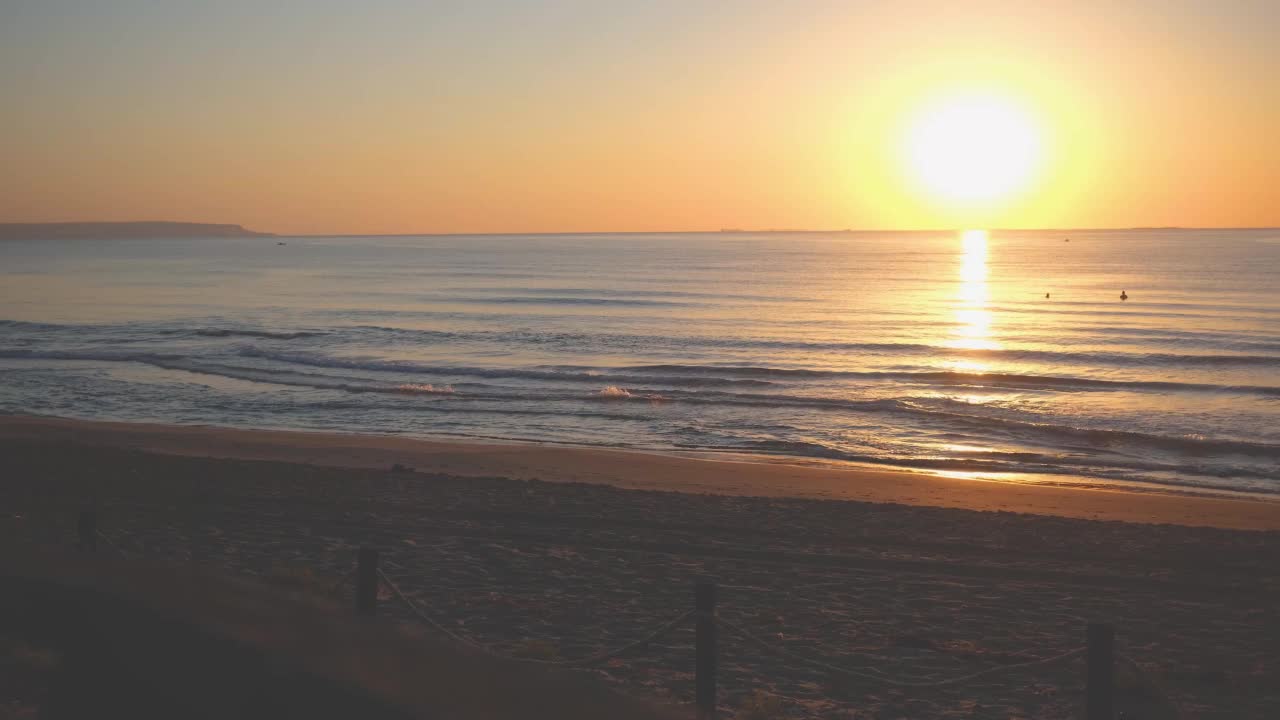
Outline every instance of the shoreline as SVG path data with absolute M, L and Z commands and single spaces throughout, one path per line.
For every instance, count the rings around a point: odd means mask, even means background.
M 763 462 L 638 451 L 568 446 L 409 438 L 401 436 L 290 430 L 254 430 L 206 426 L 79 420 L 40 416 L 0 415 L 0 439 L 35 439 L 134 449 L 171 455 L 271 461 L 342 468 L 387 469 L 397 464 L 422 472 L 464 477 L 500 477 L 613 486 L 628 489 L 717 495 L 854 501 L 1144 523 L 1212 527 L 1243 530 L 1280 530 L 1280 501 L 1024 483 L 963 478 L 896 470 Z

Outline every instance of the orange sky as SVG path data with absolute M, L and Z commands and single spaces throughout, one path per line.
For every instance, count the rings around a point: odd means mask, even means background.
M 649 3 L 480 1 L 457 5 L 389 0 L 370 2 L 82 3 L 20 0 L 0 10 L 0 221 L 163 219 L 234 223 L 282 233 L 525 232 L 747 228 L 950 228 L 955 227 L 1280 226 L 1280 43 L 1280 2 L 1145 2 L 1103 3 L 945 2 Z M 1037 174 L 1022 192 L 979 207 L 949 204 L 911 185 L 901 139 L 913 111 L 939 94 L 970 89 L 1007 96 L 1033 115 L 1045 150 Z

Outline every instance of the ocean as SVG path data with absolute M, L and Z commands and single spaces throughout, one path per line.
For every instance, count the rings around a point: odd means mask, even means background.
M 0 244 L 0 411 L 81 418 L 523 441 L 733 455 L 738 458 L 898 467 L 975 478 L 1206 492 L 1280 493 L 1280 230 L 1158 230 L 1117 231 L 712 233 L 5 241 Z

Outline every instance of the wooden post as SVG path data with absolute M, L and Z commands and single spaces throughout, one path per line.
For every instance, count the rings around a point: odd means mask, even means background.
M 710 720 L 716 716 L 717 677 L 717 626 L 715 616 L 716 596 L 717 584 L 707 581 L 701 581 L 696 584 L 695 593 L 696 627 L 696 691 L 695 696 L 698 720 Z
M 378 550 L 370 548 L 361 548 L 358 553 L 358 562 L 355 600 L 357 613 L 364 615 L 374 615 L 376 611 L 378 588 Z
M 96 550 L 97 542 L 97 532 L 96 513 L 93 511 L 82 511 L 79 516 L 78 521 L 78 548 L 84 552 L 92 552 Z
M 1089 623 L 1087 629 L 1087 720 L 1113 720 L 1114 629 L 1111 625 L 1100 623 Z

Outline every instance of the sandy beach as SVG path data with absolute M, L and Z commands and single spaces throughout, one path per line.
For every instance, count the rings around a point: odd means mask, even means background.
M 936 681 L 1055 656 L 1080 646 L 1089 619 L 1115 623 L 1120 649 L 1138 665 L 1120 674 L 1122 707 L 1143 717 L 1266 718 L 1280 711 L 1277 631 L 1263 620 L 1280 601 L 1280 536 L 1274 503 L 973 482 L 924 476 L 729 462 L 541 446 L 468 445 L 392 438 L 101 423 L 14 417 L 0 422 L 5 536 L 18 543 L 65 544 L 74 534 L 74 513 L 86 505 L 98 506 L 103 530 L 122 551 L 274 579 L 296 579 L 324 588 L 348 570 L 358 546 L 381 547 L 388 574 L 435 619 L 459 634 L 503 654 L 574 658 L 626 643 L 690 607 L 693 581 L 709 577 L 720 585 L 722 619 L 753 634 L 754 642 L 726 629 L 722 642 L 721 701 L 729 717 L 964 718 L 1076 718 L 1083 695 L 1083 667 L 1078 658 L 1038 668 L 1004 670 L 970 682 L 935 686 Z M 684 626 L 645 648 L 586 670 L 629 692 L 684 704 L 692 699 L 692 629 Z M 415 618 L 387 598 L 387 612 L 410 623 Z M 868 677 L 920 683 L 929 687 L 901 688 Z
M 347 468 L 384 469 L 399 464 L 425 473 L 600 484 L 632 489 L 747 496 L 822 499 L 905 504 L 1144 523 L 1166 523 L 1257 530 L 1280 530 L 1280 501 L 987 481 L 903 471 L 735 460 L 540 444 L 509 444 L 431 440 L 392 436 L 223 428 L 136 423 L 94 422 L 30 416 L 0 416 L 0 438 L 38 439 L 137 449 L 167 454 L 286 462 Z

